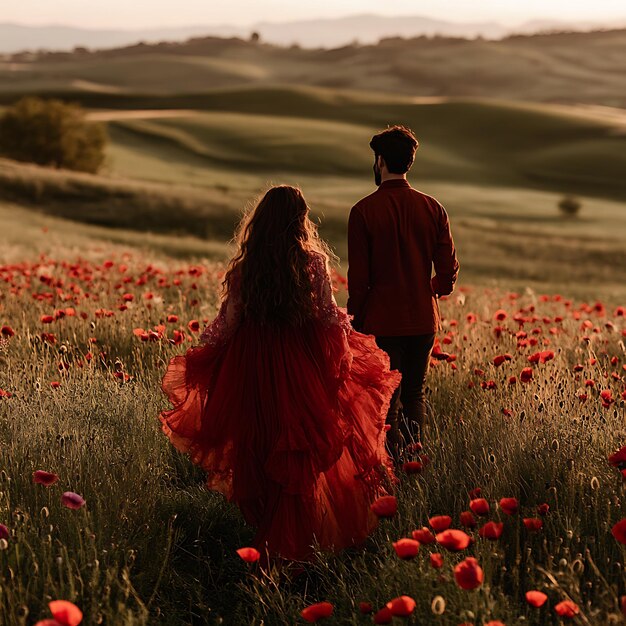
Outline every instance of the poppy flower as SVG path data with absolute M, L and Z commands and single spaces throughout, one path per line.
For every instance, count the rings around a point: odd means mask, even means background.
M 477 524 L 476 519 L 471 511 L 463 511 L 460 515 L 460 521 L 461 525 L 467 528 L 474 528 Z
M 548 514 L 549 510 L 549 506 L 547 503 L 543 503 L 537 506 L 537 513 L 542 516 L 546 516 Z
M 415 608 L 416 604 L 415 600 L 408 596 L 404 595 L 395 598 L 388 602 L 387 602 L 386 606 L 391 612 L 392 616 L 406 617 L 412 614 Z
M 82 611 L 75 605 L 69 601 L 61 600 L 50 601 L 48 606 L 55 620 L 64 626 L 77 626 L 81 623 L 83 616 Z
M 53 473 L 42 470 L 36 470 L 33 474 L 33 482 L 37 484 L 41 484 L 48 487 L 54 484 L 59 480 L 59 476 Z
M 412 536 L 415 540 L 420 542 L 422 544 L 426 545 L 434 543 L 436 541 L 435 537 L 429 529 L 425 527 L 412 531 Z
M 418 554 L 420 543 L 416 540 L 407 538 L 403 538 L 392 544 L 397 555 L 402 559 L 408 560 L 414 558 Z
M 0 539 L 9 540 L 10 536 L 10 532 L 7 526 L 3 524 L 0 524 Z
M 3 325 L 0 330 L 0 334 L 1 334 L 6 337 L 13 337 L 15 334 L 14 330 L 9 326 L 7 325 Z
M 537 532 L 541 530 L 543 526 L 543 521 L 539 518 L 524 518 L 523 523 L 526 529 L 531 532 Z
M 77 510 L 84 506 L 86 502 L 79 494 L 72 492 L 63 492 L 61 499 L 62 505 L 68 508 L 73 510 Z
M 188 329 L 192 332 L 198 332 L 200 327 L 199 321 L 195 320 L 191 320 L 188 324 Z
M 178 316 L 176 315 L 171 314 L 167 316 L 167 322 L 170 323 L 176 323 L 178 320 Z
M 422 462 L 417 461 L 407 461 L 402 466 L 403 471 L 408 474 L 416 474 L 421 472 L 423 468 Z
M 472 557 L 468 557 L 454 567 L 454 575 L 457 585 L 464 590 L 472 590 L 478 587 L 482 584 L 484 576 L 482 568 L 479 565 L 477 560 Z
M 483 498 L 477 498 L 472 500 L 471 500 L 469 505 L 472 512 L 477 515 L 481 516 L 485 516 L 489 514 L 490 507 L 488 501 Z
M 626 615 L 626 595 L 624 595 L 620 597 L 620 609 L 622 613 L 622 614 Z
M 315 623 L 320 620 L 332 616 L 334 608 L 332 604 L 328 602 L 320 602 L 307 607 L 301 611 L 301 615 L 306 622 Z
M 527 603 L 534 608 L 538 608 L 544 605 L 548 598 L 548 597 L 545 593 L 535 590 L 529 591 L 525 594 Z
M 390 624 L 393 619 L 393 614 L 389 608 L 385 606 L 377 612 L 375 614 L 373 618 L 374 624 Z
M 612 528 L 612 533 L 615 539 L 622 544 L 626 544 L 626 517 L 615 524 Z
M 452 517 L 445 515 L 441 515 L 439 516 L 435 516 L 429 519 L 429 523 L 432 528 L 436 532 L 440 533 L 449 528 L 452 522 Z
M 502 498 L 499 503 L 500 508 L 505 514 L 509 515 L 513 515 L 518 512 L 519 506 L 519 501 L 515 498 Z
M 258 561 L 260 557 L 260 552 L 254 548 L 250 547 L 245 547 L 235 550 L 242 560 L 249 563 Z
M 437 535 L 436 539 L 438 543 L 448 550 L 455 552 L 464 550 L 469 546 L 471 538 L 467 534 L 460 530 L 452 529 L 448 529 Z
M 576 616 L 579 612 L 579 608 L 573 601 L 569 600 L 564 600 L 555 605 L 554 609 L 557 614 L 561 617 L 572 618 Z
M 359 605 L 359 610 L 361 614 L 368 614 L 372 613 L 374 609 L 373 608 L 372 604 L 368 602 L 360 602 Z
M 530 382 L 533 376 L 533 372 L 532 368 L 528 367 L 521 370 L 520 375 L 520 380 L 525 383 L 526 383 Z
M 503 530 L 504 524 L 491 521 L 489 521 L 479 529 L 478 533 L 480 537 L 485 538 L 491 540 L 495 540 L 499 539 L 502 534 Z
M 431 567 L 435 569 L 440 569 L 443 565 L 444 561 L 443 556 L 439 553 L 431 553 L 429 559 Z
M 500 355 L 496 356 L 493 360 L 493 364 L 497 367 L 501 366 L 504 362 L 513 360 L 512 359 L 512 355 L 507 353 L 508 354 Z
M 504 623 L 498 620 L 492 620 L 486 623 L 485 622 L 485 626 L 506 626 Z
M 482 490 L 480 487 L 476 487 L 469 492 L 469 496 L 472 500 L 480 497 Z
M 45 324 L 49 324 L 55 321 L 55 317 L 51 315 L 43 315 L 42 317 L 41 315 L 40 321 Z
M 506 311 L 502 309 L 498 309 L 494 314 L 494 319 L 498 321 L 502 321 L 506 319 L 507 317 L 507 313 Z
M 397 511 L 397 500 L 395 496 L 380 496 L 370 507 L 372 512 L 379 517 L 386 518 L 394 516 Z

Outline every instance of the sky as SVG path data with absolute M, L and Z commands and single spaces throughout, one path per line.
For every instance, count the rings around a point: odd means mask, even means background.
M 607 22 L 626 19 L 626 0 L 480 0 L 476 2 L 464 0 L 358 0 L 124 0 L 0 0 L 0 22 L 12 22 L 30 25 L 62 24 L 91 28 L 123 28 L 130 29 L 175 26 L 231 24 L 237 26 L 247 26 L 260 21 L 280 22 L 304 19 L 346 16 L 358 13 L 373 13 L 383 15 L 418 15 L 460 22 L 493 20 L 508 25 L 518 24 L 527 20 L 547 18 L 569 21 Z

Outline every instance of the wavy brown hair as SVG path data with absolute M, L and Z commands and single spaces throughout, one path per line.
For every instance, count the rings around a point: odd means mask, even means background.
M 239 250 L 229 263 L 223 284 L 223 296 L 227 297 L 235 281 L 239 282 L 243 318 L 249 318 L 261 323 L 277 325 L 283 324 L 300 325 L 312 317 L 312 293 L 310 277 L 308 270 L 312 253 L 321 254 L 326 261 L 336 258 L 325 242 L 319 238 L 316 225 L 309 219 L 309 208 L 300 190 L 292 186 L 283 185 L 270 188 L 256 205 L 243 216 L 234 238 Z

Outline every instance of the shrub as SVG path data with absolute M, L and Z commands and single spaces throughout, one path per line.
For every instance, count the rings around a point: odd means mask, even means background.
M 582 206 L 581 201 L 576 198 L 572 196 L 565 196 L 559 201 L 558 205 L 559 211 L 565 216 L 572 217 L 577 216 Z
M 44 99 L 36 97 L 26 97 L 21 99 L 8 109 L 0 119 L 0 151 L 3 155 L 16 160 L 30 162 L 42 165 L 94 173 L 98 171 L 104 162 L 107 137 L 106 129 L 102 124 L 87 122 L 83 109 L 79 106 L 53 99 Z

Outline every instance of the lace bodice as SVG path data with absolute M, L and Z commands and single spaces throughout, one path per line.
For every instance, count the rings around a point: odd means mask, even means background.
M 326 261 L 320 254 L 313 254 L 309 266 L 311 280 L 314 317 L 320 321 L 326 326 L 338 325 L 347 331 L 351 330 L 350 319 L 345 310 L 338 307 L 333 294 L 331 278 Z M 205 328 L 200 336 L 200 342 L 210 345 L 215 346 L 224 342 L 231 336 L 241 322 L 241 300 L 238 281 L 234 281 L 227 298 L 222 303 L 215 319 Z

